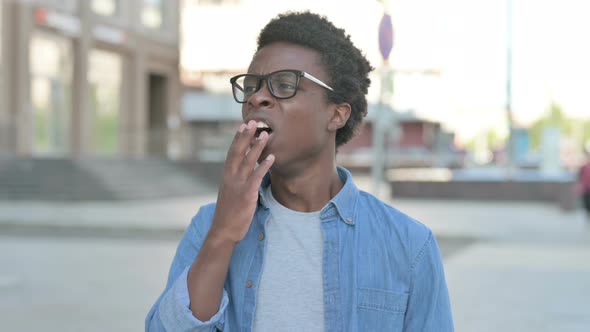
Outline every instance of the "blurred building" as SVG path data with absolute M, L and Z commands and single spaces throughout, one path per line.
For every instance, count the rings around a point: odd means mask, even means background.
M 185 136 L 187 144 L 191 147 L 189 155 L 194 159 L 219 162 L 224 159 L 238 124 L 242 121 L 241 105 L 236 103 L 231 95 L 230 77 L 245 72 L 256 49 L 256 42 L 258 34 L 265 24 L 279 13 L 289 10 L 309 10 L 326 15 L 339 26 L 345 26 L 357 45 L 369 51 L 367 55 L 375 64 L 380 61 L 377 33 L 379 21 L 383 13 L 382 5 L 375 1 L 367 3 L 361 0 L 347 2 L 347 10 L 336 11 L 330 10 L 341 3 L 337 0 L 325 0 L 321 2 L 310 0 L 293 1 L 279 0 L 272 1 L 252 0 L 184 0 L 182 6 L 181 33 L 181 78 L 185 87 L 181 105 L 181 112 L 186 124 Z M 370 109 L 374 109 L 376 96 L 374 92 L 370 98 Z M 375 82 L 380 80 L 373 77 Z
M 455 134 L 442 127 L 441 123 L 420 118 L 412 112 L 395 112 L 395 125 L 386 132 L 385 147 L 386 168 L 413 167 L 462 167 L 464 163 L 464 154 L 455 148 Z M 355 137 L 348 143 L 340 148 L 340 162 L 361 168 L 370 166 L 374 158 L 372 149 L 374 117 L 370 114 Z
M 179 0 L 0 0 L 0 95 L 0 154 L 33 157 L 68 158 L 75 157 L 168 157 L 180 154 L 180 108 L 181 86 L 179 76 Z
M 189 155 L 195 159 L 220 162 L 224 159 L 238 124 L 242 121 L 241 106 L 232 99 L 229 81 L 230 77 L 245 72 L 255 51 L 257 35 L 267 22 L 279 13 L 289 10 L 310 10 L 326 16 L 337 25 L 345 28 L 355 44 L 364 51 L 372 64 L 378 68 L 382 62 L 378 42 L 378 26 L 383 14 L 383 6 L 377 1 L 352 0 L 346 3 L 346 8 L 338 11 L 332 9 L 342 5 L 342 1 L 334 0 L 317 1 L 313 0 L 290 1 L 278 0 L 263 3 L 259 0 L 184 0 L 183 4 L 181 30 L 185 32 L 181 37 L 181 78 L 186 88 L 181 103 L 182 116 L 186 123 L 186 140 L 191 147 Z M 391 105 L 391 92 L 393 84 L 393 74 L 386 81 L 378 75 L 384 70 L 375 70 L 371 75 L 372 84 L 368 94 L 368 114 L 365 125 L 351 142 L 339 149 L 339 162 L 348 166 L 358 163 L 366 166 L 372 163 L 372 127 L 380 104 L 385 109 L 389 137 L 386 148 L 394 160 L 402 152 L 412 155 L 412 160 L 425 159 L 415 163 L 422 165 L 431 165 L 433 152 L 448 149 L 454 144 L 453 139 L 441 140 L 445 138 L 438 123 L 436 128 L 428 127 L 432 122 L 412 116 L 412 120 L 421 121 L 425 127 L 410 128 L 408 123 L 396 123 L 402 118 Z M 415 82 L 430 82 L 429 87 L 439 83 L 440 70 L 429 65 L 420 66 L 415 63 L 404 62 L 396 64 L 395 72 L 397 77 L 412 77 Z M 408 135 L 422 135 L 424 139 L 417 147 L 401 145 Z M 381 82 L 390 82 L 388 98 L 380 102 Z M 422 92 L 418 98 L 424 100 L 424 83 L 416 87 Z M 213 33 L 196 33 L 209 30 Z M 256 19 L 243 19 L 246 17 L 256 17 Z

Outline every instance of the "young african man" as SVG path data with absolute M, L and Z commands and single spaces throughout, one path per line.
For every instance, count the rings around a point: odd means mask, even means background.
M 351 139 L 367 112 L 366 96 L 370 82 L 368 75 L 372 68 L 359 49 L 355 47 L 346 33 L 324 18 L 308 12 L 282 14 L 266 25 L 259 35 L 257 49 L 246 74 L 231 79 L 234 99 L 242 105 L 243 122 L 238 129 L 228 153 L 216 203 L 203 206 L 193 219 L 179 245 L 171 267 L 166 288 L 146 318 L 146 331 L 453 331 L 449 298 L 439 249 L 432 233 L 427 227 L 356 187 L 349 172 L 336 164 L 337 148 Z

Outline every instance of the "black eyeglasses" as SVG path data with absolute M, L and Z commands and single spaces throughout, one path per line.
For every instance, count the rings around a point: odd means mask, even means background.
M 278 99 L 286 99 L 294 97 L 298 89 L 300 79 L 304 77 L 329 90 L 334 91 L 330 86 L 306 72 L 302 71 L 301 70 L 282 70 L 273 72 L 266 75 L 242 74 L 231 78 L 230 81 L 234 98 L 238 103 L 245 103 L 250 96 L 259 91 L 262 85 L 262 81 L 265 81 L 272 96 Z

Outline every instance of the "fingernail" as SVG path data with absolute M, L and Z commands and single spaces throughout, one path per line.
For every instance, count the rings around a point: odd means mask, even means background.
M 243 133 L 244 129 L 245 131 L 246 125 L 242 123 L 239 127 L 238 130 L 240 133 Z
M 269 154 L 266 158 L 265 160 L 270 161 L 274 159 L 274 155 L 273 154 Z
M 254 120 L 250 120 L 248 123 L 247 127 L 249 128 L 247 129 L 251 129 L 255 127 L 256 126 L 256 122 Z
M 257 139 L 261 139 L 266 138 L 268 137 L 268 133 L 266 131 L 262 131 L 264 132 L 261 132 L 257 138 Z

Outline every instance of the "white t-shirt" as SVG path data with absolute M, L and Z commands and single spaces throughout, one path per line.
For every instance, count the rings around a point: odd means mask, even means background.
M 320 217 L 320 211 L 308 213 L 304 213 L 291 210 L 283 206 L 274 199 L 269 185 L 263 193 L 270 209 L 270 218 L 267 224 L 265 237 L 266 245 L 260 283 L 258 290 L 254 320 L 254 332 L 277 331 L 324 331 L 324 310 L 322 269 L 323 241 Z

